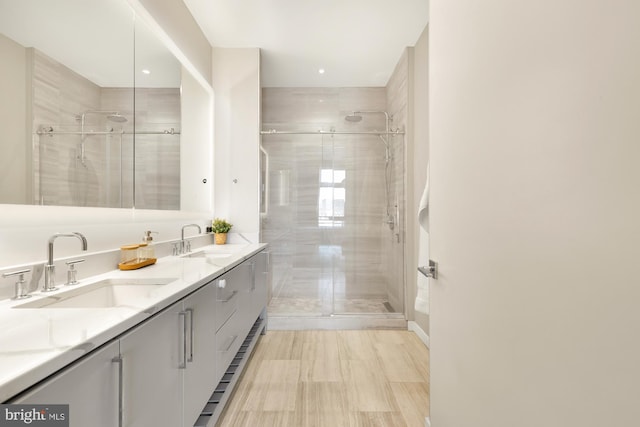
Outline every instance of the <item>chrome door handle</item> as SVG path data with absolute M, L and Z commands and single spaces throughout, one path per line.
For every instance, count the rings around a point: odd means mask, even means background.
M 418 271 L 419 271 L 425 276 L 429 278 L 434 278 L 432 279 L 437 280 L 438 276 L 438 263 L 432 260 L 429 260 L 429 264 L 428 266 L 424 266 L 418 267 Z

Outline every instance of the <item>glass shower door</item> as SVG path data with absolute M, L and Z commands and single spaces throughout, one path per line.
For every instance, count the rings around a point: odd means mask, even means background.
M 312 135 L 290 134 L 263 134 L 262 147 L 269 158 L 266 184 L 268 188 L 267 207 L 262 217 L 262 240 L 269 243 L 272 259 L 272 298 L 269 309 L 272 316 L 327 316 L 344 314 L 403 313 L 403 273 L 402 244 L 396 235 L 400 231 L 396 223 L 397 212 L 395 200 L 403 200 L 392 187 L 390 160 L 386 142 L 377 135 L 353 135 L 331 134 Z M 393 220 L 389 223 L 389 212 L 393 212 Z
M 332 314 L 371 314 L 402 313 L 404 309 L 403 300 L 403 269 L 402 244 L 396 239 L 395 192 L 391 178 L 391 159 L 386 139 L 377 135 L 363 134 L 347 135 L 326 135 L 325 152 L 331 151 L 331 179 L 325 179 L 323 185 L 331 185 L 334 210 L 332 226 L 326 230 L 327 241 L 333 252 L 333 301 Z
M 268 193 L 266 213 L 262 216 L 262 240 L 270 244 L 272 272 L 272 298 L 269 309 L 271 314 L 278 316 L 321 316 L 330 314 L 331 298 L 332 269 L 327 266 L 327 256 L 322 247 L 322 237 L 318 224 L 317 204 L 318 190 L 318 176 L 322 163 L 322 140 L 316 135 L 267 135 L 263 136 L 262 145 L 269 158 L 267 176 Z

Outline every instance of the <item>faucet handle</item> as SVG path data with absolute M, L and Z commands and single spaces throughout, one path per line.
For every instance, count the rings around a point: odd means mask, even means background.
M 31 297 L 26 291 L 25 284 L 24 275 L 32 270 L 29 269 L 20 270 L 11 272 L 3 273 L 1 277 L 9 277 L 18 275 L 18 280 L 15 285 L 15 296 L 11 299 L 23 299 Z
M 67 261 L 66 263 L 69 267 L 69 269 L 67 273 L 67 281 L 66 285 L 75 285 L 79 283 L 77 279 L 77 270 L 75 269 L 75 265 L 79 263 L 81 263 L 85 261 L 85 259 L 77 259 L 79 260 Z

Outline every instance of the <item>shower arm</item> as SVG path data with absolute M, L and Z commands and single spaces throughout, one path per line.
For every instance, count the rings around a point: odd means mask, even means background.
M 392 116 L 391 116 L 385 111 L 361 110 L 363 111 L 354 111 L 351 113 L 355 115 L 360 114 L 384 114 L 386 119 L 385 121 L 386 125 L 385 129 L 387 136 L 389 133 L 390 125 L 389 125 L 391 120 L 393 120 Z
M 89 111 L 85 111 L 80 115 L 81 127 L 81 139 L 84 140 L 85 136 L 85 119 L 86 115 L 91 114 L 97 114 L 104 115 L 109 119 L 111 118 L 108 116 L 121 116 L 119 112 L 117 111 L 113 111 L 91 110 L 87 110 Z M 126 118 L 123 120 L 126 121 Z
M 109 115 L 115 115 L 119 116 L 121 114 L 117 111 L 107 111 L 93 110 L 89 110 L 81 113 L 80 118 L 81 126 L 81 130 L 80 153 L 79 158 L 82 164 L 85 165 L 86 157 L 85 146 L 84 142 L 86 137 L 85 130 L 85 118 L 87 114 L 96 114 L 107 115 L 107 118 L 109 118 Z

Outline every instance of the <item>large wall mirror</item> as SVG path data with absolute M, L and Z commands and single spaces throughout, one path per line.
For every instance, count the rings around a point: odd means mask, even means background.
M 205 161 L 194 170 L 180 166 L 193 151 L 201 153 L 208 145 L 210 92 L 200 86 L 142 20 L 138 19 L 126 1 L 82 0 L 0 0 L 0 132 L 0 203 L 175 210 L 206 210 L 206 205 L 189 205 L 184 193 L 203 194 L 204 200 L 209 200 L 210 162 Z M 193 120 L 193 110 L 204 110 L 202 120 Z

